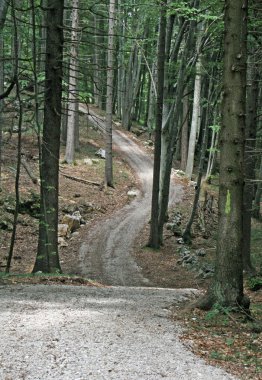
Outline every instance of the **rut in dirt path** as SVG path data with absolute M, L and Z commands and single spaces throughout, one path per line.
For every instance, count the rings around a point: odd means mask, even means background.
M 135 239 L 148 221 L 150 216 L 153 166 L 151 158 L 130 138 L 124 132 L 118 131 L 113 131 L 113 142 L 124 154 L 126 160 L 135 172 L 141 183 L 141 191 L 138 197 L 128 205 L 117 212 L 110 218 L 99 224 L 88 233 L 86 240 L 81 246 L 79 254 L 80 270 L 82 274 L 107 285 L 134 286 L 152 285 L 148 279 L 144 278 L 139 268 L 131 255 Z M 181 198 L 182 186 L 172 184 L 171 193 L 171 199 L 178 202 Z M 90 122 L 96 120 L 93 114 Z

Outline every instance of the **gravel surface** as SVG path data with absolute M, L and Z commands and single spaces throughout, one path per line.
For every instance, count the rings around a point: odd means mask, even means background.
M 168 318 L 170 305 L 185 301 L 194 294 L 194 290 L 186 289 L 180 290 L 149 288 L 115 287 L 109 288 L 33 285 L 0 286 L 0 301 L 1 305 L 0 318 L 1 329 L 0 348 L 0 380 L 91 380 L 95 379 L 140 380 L 176 379 L 193 380 L 202 379 L 211 380 L 225 380 L 234 378 L 220 369 L 209 366 L 188 351 L 178 338 L 180 328 Z

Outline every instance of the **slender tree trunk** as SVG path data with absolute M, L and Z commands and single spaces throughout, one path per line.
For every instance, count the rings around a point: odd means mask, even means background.
M 200 48 L 202 36 L 202 33 L 199 31 L 197 42 L 197 52 L 198 56 L 196 64 L 196 71 L 194 87 L 194 91 L 193 108 L 191 126 L 190 130 L 190 134 L 188 148 L 188 152 L 187 163 L 185 172 L 187 176 L 191 179 L 193 171 L 194 165 L 195 151 L 196 141 L 200 115 L 200 106 L 201 84 L 201 55 Z
M 188 95 L 186 95 L 189 89 L 185 88 L 183 100 L 183 111 L 182 120 L 181 141 L 181 161 L 180 166 L 181 170 L 185 171 L 186 167 L 187 158 L 188 152 L 188 145 L 189 125 L 188 121 L 189 119 L 189 104 Z
M 18 133 L 17 156 L 16 172 L 15 183 L 15 210 L 14 214 L 13 227 L 10 244 L 6 267 L 6 273 L 9 273 L 11 265 L 16 237 L 17 226 L 19 209 L 20 197 L 20 193 L 19 186 L 20 182 L 21 162 L 22 138 L 23 109 L 22 101 L 20 91 L 20 84 L 18 78 L 19 53 L 19 49 L 18 47 L 19 43 L 18 28 L 16 15 L 15 4 L 14 0 L 11 1 L 12 13 L 12 17 L 14 33 L 14 53 L 15 51 L 14 62 L 15 65 L 14 70 L 14 74 L 16 89 L 16 99 L 18 100 L 19 108 Z
M 45 70 L 46 74 L 45 91 L 44 120 L 42 151 L 42 161 L 40 165 L 41 194 L 38 248 L 36 260 L 33 271 L 36 272 L 40 271 L 48 273 L 57 272 L 61 271 L 59 260 L 57 239 L 58 217 L 58 201 L 59 183 L 58 179 L 59 167 L 60 137 L 61 115 L 62 89 L 62 72 L 63 50 L 63 18 L 64 0 L 48 0 L 47 7 L 47 31 L 46 54 L 46 65 Z
M 72 24 L 71 41 L 70 56 L 69 79 L 69 84 L 68 107 L 67 135 L 66 145 L 65 160 L 68 164 L 72 164 L 74 160 L 75 152 L 75 143 L 76 117 L 75 117 L 77 110 L 77 52 L 78 30 L 79 19 L 78 12 L 79 0 L 72 0 Z
M 179 70 L 177 78 L 176 89 L 175 104 L 173 114 L 172 123 L 166 123 L 162 130 L 162 151 L 161 162 L 160 185 L 159 203 L 160 207 L 159 216 L 159 232 L 161 243 L 163 240 L 163 227 L 167 217 L 168 205 L 169 199 L 170 179 L 173 159 L 176 148 L 178 129 L 178 125 L 180 117 L 181 103 L 182 98 L 186 84 L 187 84 L 185 79 L 186 75 L 186 64 L 192 41 L 193 32 L 196 26 L 192 22 L 189 29 L 188 34 L 181 58 Z
M 9 2 L 8 0 L 0 2 L 0 94 L 3 94 L 4 90 L 4 63 L 3 34 L 3 30 L 6 18 Z M 0 100 L 0 192 L 1 190 L 2 166 L 2 138 L 3 134 L 2 125 L 2 118 L 3 104 L 3 100 Z
M 191 231 L 194 220 L 199 202 L 199 200 L 201 189 L 201 185 L 204 172 L 205 155 L 206 153 L 208 138 L 208 119 L 210 111 L 210 107 L 208 106 L 206 111 L 205 118 L 205 123 L 203 137 L 202 139 L 201 152 L 198 171 L 197 182 L 195 190 L 195 195 L 193 204 L 190 217 L 183 233 L 183 239 L 185 243 L 190 244 L 191 242 Z M 211 98 L 211 83 L 209 83 L 209 87 L 208 92 L 209 93 L 208 100 L 208 105 L 210 104 Z
M 257 74 L 257 68 L 251 57 L 250 57 L 248 69 L 247 96 L 247 112 L 245 136 L 246 136 L 244 169 L 245 171 L 244 198 L 243 211 L 244 209 L 243 220 L 243 263 L 245 271 L 251 274 L 255 274 L 255 269 L 252 264 L 251 259 L 251 228 L 252 206 L 254 194 L 255 165 L 256 161 L 255 156 L 256 134 L 257 118 L 257 110 L 259 90 L 258 84 L 259 78 Z
M 262 191 L 262 158 L 261 156 L 260 163 L 258 178 L 259 182 L 258 183 L 256 191 L 255 196 L 252 215 L 255 219 L 260 220 L 261 215 L 260 212 L 260 206 Z
M 109 18 L 108 41 L 108 48 L 107 71 L 107 89 L 106 112 L 106 133 L 105 137 L 106 143 L 106 149 L 105 172 L 105 182 L 107 186 L 113 187 L 113 171 L 112 148 L 112 123 L 113 101 L 113 92 L 114 70 L 114 42 L 115 4 L 115 0 L 110 0 L 109 7 Z
M 125 86 L 125 90 L 123 96 L 122 124 L 125 129 L 130 130 L 132 121 L 131 119 L 132 113 L 132 109 L 134 105 L 134 102 L 137 96 L 139 88 L 139 80 L 140 76 L 141 64 L 142 57 L 139 51 L 137 44 L 134 44 L 129 59 L 128 69 L 126 75 Z

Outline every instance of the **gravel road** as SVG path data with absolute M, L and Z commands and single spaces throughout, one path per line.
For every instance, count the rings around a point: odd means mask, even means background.
M 233 378 L 220 369 L 209 366 L 188 351 L 178 338 L 180 328 L 168 318 L 170 305 L 185 302 L 195 292 L 191 290 L 183 290 L 129 287 L 109 287 L 105 288 L 34 285 L 0 286 L 0 322 L 1 326 L 0 349 L 0 380 L 7 380 L 158 380 L 162 379 L 173 380 L 228 380 Z

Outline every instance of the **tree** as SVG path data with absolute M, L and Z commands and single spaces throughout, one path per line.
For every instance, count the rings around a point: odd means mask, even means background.
M 244 152 L 246 100 L 247 21 L 247 13 L 248 1 L 226 0 L 225 5 L 224 22 L 225 26 L 224 47 L 223 90 L 222 115 L 222 125 L 220 137 L 220 172 L 219 195 L 219 210 L 218 231 L 214 279 L 205 297 L 199 301 L 198 306 L 207 309 L 217 303 L 223 306 L 236 307 L 249 307 L 249 302 L 243 293 L 242 229 L 244 172 L 243 167 Z
M 115 0 L 110 0 L 109 5 L 109 19 L 108 42 L 108 49 L 107 72 L 107 86 L 106 109 L 106 129 L 105 133 L 106 145 L 105 178 L 105 182 L 107 186 L 113 186 L 113 174 L 112 151 L 112 124 L 113 102 L 113 90 L 114 70 L 113 66 L 114 56 L 114 32 L 115 4 Z
M 196 70 L 194 86 L 194 97 L 193 104 L 192 119 L 191 124 L 190 135 L 188 147 L 188 155 L 186 168 L 185 172 L 187 176 L 191 179 L 194 165 L 195 149 L 196 144 L 197 132 L 199 128 L 200 122 L 200 107 L 201 85 L 201 51 L 202 29 L 201 25 L 197 39 L 196 46 L 197 53 Z
M 76 124 L 77 118 L 76 119 L 77 109 L 77 78 L 77 55 L 78 33 L 78 27 L 79 21 L 78 10 L 79 0 L 73 0 L 72 5 L 72 20 L 71 25 L 72 29 L 71 34 L 70 60 L 69 68 L 68 103 L 68 111 L 66 148 L 65 156 L 65 160 L 68 164 L 72 164 L 74 160 L 75 150 L 75 138 L 77 126 Z
M 3 34 L 3 30 L 6 18 L 9 2 L 10 1 L 6 0 L 0 3 L 0 94 L 3 94 L 4 90 L 4 56 L 3 58 L 4 53 Z M 0 100 L 0 190 L 1 188 L 1 177 L 2 157 L 2 118 L 3 100 Z
M 38 250 L 33 272 L 41 271 L 48 273 L 61 271 L 58 253 L 57 233 L 58 223 L 58 191 L 59 183 L 58 179 L 59 167 L 60 137 L 61 113 L 62 87 L 62 68 L 63 46 L 63 20 L 64 0 L 47 0 L 47 12 L 46 25 L 47 29 L 46 44 L 45 79 L 44 118 L 40 172 L 41 187 L 40 214 L 39 227 Z
M 161 243 L 159 233 L 159 191 L 160 171 L 161 149 L 161 131 L 162 127 L 163 107 L 164 83 L 165 55 L 165 48 L 166 26 L 166 2 L 162 2 L 160 12 L 160 23 L 159 32 L 158 51 L 157 74 L 157 93 L 156 116 L 155 141 L 154 163 L 153 178 L 152 203 L 151 211 L 151 215 L 150 234 L 149 241 L 148 245 L 153 248 L 158 249 Z

